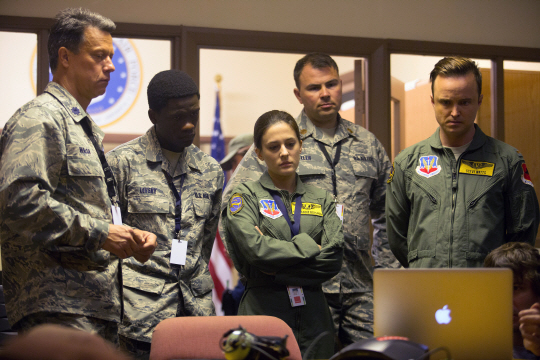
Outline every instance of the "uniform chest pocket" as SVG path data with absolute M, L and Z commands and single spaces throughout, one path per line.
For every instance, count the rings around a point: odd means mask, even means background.
M 128 198 L 128 212 L 133 213 L 146 214 L 144 213 L 153 214 L 165 214 L 169 213 L 170 207 L 169 199 L 163 196 L 135 196 Z
M 70 176 L 93 176 L 104 177 L 102 166 L 96 153 L 94 148 L 90 147 L 86 144 L 82 145 L 73 144 L 73 143 L 66 144 L 67 158 L 67 168 Z

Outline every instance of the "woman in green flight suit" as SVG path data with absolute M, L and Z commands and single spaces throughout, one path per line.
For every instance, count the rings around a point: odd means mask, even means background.
M 296 172 L 300 158 L 302 144 L 297 124 L 293 117 L 285 112 L 275 110 L 263 114 L 256 122 L 254 130 L 254 141 L 258 157 L 266 163 L 267 170 L 259 180 L 242 184 L 233 190 L 223 221 L 229 252 L 236 268 L 247 279 L 246 290 L 239 306 L 239 315 L 270 315 L 282 319 L 292 328 L 303 355 L 314 340 L 325 331 L 330 332 L 320 337 L 308 354 L 308 358 L 327 359 L 334 354 L 334 328 L 330 312 L 320 285 L 338 273 L 342 265 L 343 247 L 342 223 L 336 212 L 336 206 L 331 195 L 327 192 L 318 188 L 303 184 Z

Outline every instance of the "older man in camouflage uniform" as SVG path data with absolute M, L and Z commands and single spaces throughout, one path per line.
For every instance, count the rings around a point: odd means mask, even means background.
M 298 172 L 303 182 L 326 190 L 334 195 L 337 210 L 344 224 L 345 248 L 342 271 L 322 286 L 330 306 L 341 345 L 345 346 L 361 339 L 371 337 L 373 333 L 372 274 L 373 267 L 370 256 L 369 215 L 375 228 L 372 252 L 376 267 L 398 267 L 397 263 L 388 246 L 384 213 L 386 181 L 391 165 L 383 147 L 373 134 L 361 127 L 343 119 L 338 114 L 341 104 L 342 90 L 337 65 L 329 55 L 313 53 L 305 56 L 297 62 L 294 73 L 297 88 L 293 91 L 304 108 L 297 119 L 303 144 Z M 245 156 L 225 191 L 223 204 L 227 204 L 231 189 L 241 183 L 259 178 L 265 168 L 264 163 L 260 162 L 252 148 Z
M 126 224 L 155 233 L 158 237 L 158 247 L 146 265 L 132 259 L 123 262 L 123 275 L 125 316 L 120 331 L 120 344 L 138 358 L 148 358 L 152 333 L 156 325 L 162 320 L 177 316 L 202 316 L 215 314 L 211 291 L 213 286 L 208 266 L 218 222 L 224 176 L 219 164 L 192 144 L 199 115 L 199 94 L 197 86 L 185 71 L 169 70 L 157 74 L 148 85 L 149 117 L 154 125 L 142 136 L 109 152 L 107 158 L 117 180 L 122 215 Z M 187 241 L 186 265 L 175 265 L 170 253 L 175 254 L 178 240 Z
M 112 223 L 121 223 L 121 219 L 113 215 L 116 194 L 112 185 L 108 188 L 107 182 L 115 182 L 105 161 L 102 146 L 103 132 L 92 121 L 86 111 L 91 99 L 104 93 L 114 66 L 111 59 L 114 51 L 110 32 L 116 27 L 111 20 L 84 9 L 67 9 L 59 13 L 50 33 L 48 48 L 53 80 L 46 88 L 44 93 L 18 110 L 4 127 L 0 140 L 0 231 L 4 287 L 8 317 L 14 328 L 22 332 L 42 323 L 55 323 L 97 333 L 108 340 L 117 342 L 117 324 L 120 320 L 121 300 L 118 272 L 119 259 L 134 255 L 141 261 L 146 261 L 155 248 L 156 240 L 155 235 Z

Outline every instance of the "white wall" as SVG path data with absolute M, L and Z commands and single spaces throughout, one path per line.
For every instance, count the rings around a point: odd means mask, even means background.
M 540 48 L 540 34 L 538 23 L 540 16 L 540 0 L 416 0 L 412 1 L 392 0 L 210 0 L 49 0 L 0 0 L 0 14 L 5 15 L 43 17 L 52 17 L 60 10 L 66 7 L 81 6 L 90 8 L 116 21 L 155 24 L 196 26 L 220 28 L 366 37 L 404 39 L 527 47 Z

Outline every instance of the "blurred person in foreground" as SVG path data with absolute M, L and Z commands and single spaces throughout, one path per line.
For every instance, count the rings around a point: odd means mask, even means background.
M 538 250 L 529 244 L 518 242 L 511 242 L 503 245 L 490 252 L 486 258 L 484 263 L 484 267 L 510 268 L 513 273 L 513 325 L 514 329 L 513 336 L 513 340 L 514 348 L 513 357 L 517 359 L 540 359 L 540 254 Z

